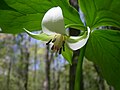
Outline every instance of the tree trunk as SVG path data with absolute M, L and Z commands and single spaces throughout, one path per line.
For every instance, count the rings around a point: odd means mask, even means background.
M 26 45 L 24 54 L 25 56 L 24 55 L 25 59 L 25 64 L 24 62 L 25 65 L 25 69 L 24 67 L 25 71 L 24 69 L 25 73 L 24 71 L 25 75 L 25 83 L 24 84 L 25 90 L 28 90 L 28 84 L 29 72 L 29 61 L 30 55 L 29 50 L 30 44 L 29 46 L 30 38 L 29 36 L 28 41 L 26 41 L 25 45 Z
M 19 79 L 18 84 L 19 90 L 24 89 L 24 88 L 19 81 L 23 80 L 22 81 L 23 83 L 24 77 L 22 70 L 23 72 L 23 67 L 24 63 L 23 62 L 24 58 L 24 54 L 22 45 L 21 44 L 23 40 L 23 35 L 22 34 L 18 34 L 20 35 L 20 40 L 18 41 L 18 45 L 20 49 L 20 59 L 19 63 L 21 63 L 17 65 L 19 65 L 18 68 L 19 68 L 18 71 L 19 76 L 18 77 Z M 22 79 L 22 77 L 23 77 L 23 78 Z
M 74 90 L 75 79 L 76 69 L 77 64 L 78 60 L 77 62 L 78 58 L 78 56 L 80 52 L 80 50 L 75 51 L 73 52 L 72 65 L 70 66 L 69 75 L 70 73 L 69 80 L 69 90 Z M 80 30 L 78 30 L 70 28 L 70 36 L 78 36 L 80 34 Z M 79 10 L 78 1 L 79 0 L 70 0 L 70 4 L 74 7 L 75 7 L 77 11 Z M 85 89 L 83 87 L 83 73 L 81 79 L 82 80 L 80 86 L 81 84 L 81 90 Z M 82 72 L 81 71 L 81 73 L 82 73 Z
M 9 86 L 10 84 L 10 77 L 12 65 L 12 60 L 10 59 L 8 71 L 7 82 L 7 90 L 10 90 Z
M 115 89 L 111 86 L 109 86 L 109 90 L 113 90 Z
M 57 90 L 61 89 L 60 88 L 60 71 L 58 71 L 56 83 L 57 84 L 56 89 Z
M 29 55 L 30 55 L 28 51 L 26 51 L 26 57 L 25 70 L 25 83 L 24 84 L 25 90 L 28 90 L 28 78 L 29 74 L 28 76 L 29 68 Z
M 21 38 L 19 43 L 20 47 L 21 58 L 20 57 L 20 61 L 21 59 L 19 69 L 20 71 L 19 70 L 20 77 L 19 77 L 22 81 L 24 83 L 22 88 L 20 86 L 20 90 L 23 89 L 24 87 L 24 90 L 28 90 L 28 79 L 29 65 L 29 59 L 30 55 L 29 50 L 29 44 L 30 38 L 27 38 L 29 39 L 25 41 L 24 45 L 21 45 L 22 41 L 23 43 L 24 37 L 21 33 L 20 36 Z
M 46 79 L 44 83 L 45 90 L 50 90 L 50 64 L 49 51 L 49 45 L 47 45 L 47 50 L 45 63 L 45 69 L 46 75 Z
M 59 70 L 57 70 L 56 83 L 56 89 L 54 90 L 59 90 L 60 88 L 60 77 L 61 71 Z M 59 61 L 57 59 L 57 63 L 56 68 L 57 68 L 61 67 L 59 65 Z
M 94 64 L 95 69 L 98 75 L 98 86 L 99 90 L 105 90 L 104 80 L 100 74 L 100 71 L 97 65 Z
M 38 45 L 37 47 L 37 42 L 35 42 L 35 46 L 34 57 L 34 76 L 33 76 L 34 88 L 33 86 L 34 90 L 36 90 L 36 79 L 37 71 L 36 73 L 37 66 L 36 68 L 37 60 L 37 49 Z
M 69 90 L 74 90 L 75 77 L 76 71 L 77 61 L 77 57 L 79 54 L 79 49 L 78 51 L 74 51 L 73 53 L 72 64 L 70 67 L 69 74 Z M 74 29 L 70 28 L 70 32 L 69 32 L 71 36 L 74 36 L 79 35 L 80 32 Z M 78 8 L 76 2 L 77 4 L 77 0 L 70 0 L 70 4 L 75 7 L 76 7 L 76 10 Z
M 54 66 L 55 62 L 54 58 L 51 63 L 52 63 L 54 67 L 52 69 L 52 85 L 51 90 L 56 90 L 56 67 Z
M 69 74 L 69 90 L 74 90 L 75 76 L 76 72 L 77 60 L 79 58 L 77 58 L 79 51 L 78 49 L 78 51 L 74 51 L 73 53 L 72 64 L 70 67 Z

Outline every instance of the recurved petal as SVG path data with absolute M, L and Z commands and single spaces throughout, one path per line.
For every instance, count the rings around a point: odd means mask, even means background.
M 42 21 L 42 28 L 43 32 L 49 35 L 57 33 L 61 34 L 65 34 L 65 28 L 63 16 L 62 11 L 60 7 L 54 7 L 50 9 L 45 13 L 45 14 Z
M 90 29 L 91 28 L 87 27 L 87 31 L 83 34 L 85 35 L 74 37 L 76 36 L 73 37 L 72 35 L 67 41 L 68 46 L 73 50 L 76 50 L 81 48 L 86 44 L 89 37 L 90 31 Z
M 33 38 L 39 40 L 44 41 L 48 41 L 54 37 L 54 35 L 48 35 L 44 33 L 39 34 L 35 34 L 31 32 L 24 28 L 23 28 L 26 33 Z

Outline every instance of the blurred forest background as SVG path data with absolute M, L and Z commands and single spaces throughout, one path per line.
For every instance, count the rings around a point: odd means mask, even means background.
M 0 90 L 73 90 L 74 87 L 75 73 L 79 51 L 74 51 L 72 61 L 72 65 L 69 64 L 62 56 L 63 55 L 58 55 L 58 57 L 55 57 L 53 53 L 49 50 L 49 46 L 47 46 L 42 42 L 34 39 L 30 37 L 25 33 L 21 33 L 23 34 L 14 35 L 8 34 L 0 34 Z M 83 70 L 82 74 L 83 76 L 82 81 L 82 85 L 81 90 L 114 90 L 113 87 L 109 86 L 105 80 L 101 76 L 99 68 L 96 65 L 89 61 L 84 58 Z M 71 0 L 70 3 L 77 9 L 78 9 L 77 2 L 77 0 Z M 78 35 L 80 32 L 70 29 L 70 34 Z
M 74 87 L 74 82 L 75 70 L 77 63 L 77 56 L 73 58 L 73 64 L 71 65 L 60 55 L 57 57 L 56 57 L 48 50 L 49 48 L 43 43 L 34 39 L 30 38 L 27 34 L 23 33 L 16 36 L 8 34 L 0 34 L 0 90 L 73 90 L 72 87 Z M 89 60 L 84 59 L 83 74 L 83 89 L 81 90 L 114 90 L 109 86 L 108 86 L 105 80 L 100 76 L 98 67 L 91 62 L 87 61 Z

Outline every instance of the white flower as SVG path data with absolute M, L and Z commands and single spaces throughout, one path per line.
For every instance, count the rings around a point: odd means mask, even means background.
M 47 45 L 52 42 L 53 44 L 52 48 L 51 48 L 53 51 L 61 53 L 62 49 L 63 49 L 64 52 L 64 44 L 66 43 L 72 50 L 76 50 L 79 49 L 85 45 L 89 37 L 90 29 L 91 28 L 87 27 L 87 32 L 86 30 L 82 36 L 68 36 L 66 33 L 66 32 L 63 16 L 62 11 L 60 7 L 54 7 L 50 9 L 45 13 L 45 14 L 42 20 L 42 23 L 41 24 L 43 33 L 39 34 L 35 34 L 30 32 L 24 28 L 25 31 L 32 37 L 39 40 L 46 41 L 47 41 L 46 45 Z

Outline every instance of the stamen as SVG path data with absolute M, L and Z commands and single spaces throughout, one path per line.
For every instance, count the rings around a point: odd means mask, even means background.
M 65 51 L 65 45 L 64 47 L 65 41 L 63 41 L 62 48 L 63 46 L 63 51 Z
M 51 48 L 52 51 L 54 48 L 54 44 Z
M 53 40 L 51 39 L 45 44 L 47 45 Z
M 57 48 L 56 51 L 57 49 L 56 53 L 60 50 Z
M 60 55 L 62 52 L 62 48 L 60 48 L 59 53 Z
M 53 44 L 56 40 L 56 39 L 55 37 L 52 42 Z

